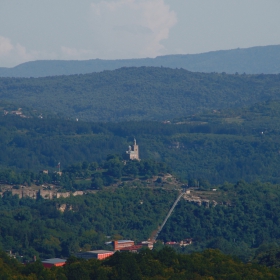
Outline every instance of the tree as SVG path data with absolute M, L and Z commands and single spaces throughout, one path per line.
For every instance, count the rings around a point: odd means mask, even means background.
M 102 178 L 98 177 L 97 178 L 93 178 L 92 183 L 92 187 L 96 189 L 102 189 L 103 185 L 103 181 Z

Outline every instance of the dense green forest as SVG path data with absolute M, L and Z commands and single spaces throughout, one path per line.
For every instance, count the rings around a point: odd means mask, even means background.
M 206 110 L 248 106 L 258 102 L 280 98 L 280 75 L 244 75 L 232 75 L 212 73 L 193 73 L 183 69 L 176 69 L 149 67 L 142 67 L 138 68 L 122 68 L 117 70 L 91 74 L 37 78 L 0 78 L 0 99 L 31 107 L 37 110 L 46 110 L 65 117 L 89 121 L 116 122 L 134 120 L 167 120 L 188 115 L 200 113 Z
M 266 182 L 279 183 L 280 147 L 279 135 L 280 131 L 280 101 L 270 101 L 256 104 L 246 108 L 223 110 L 176 119 L 169 123 L 149 122 L 95 123 L 65 120 L 51 117 L 40 119 L 36 117 L 30 118 L 21 118 L 10 114 L 0 117 L 0 166 L 4 169 L 10 168 L 22 171 L 26 170 L 34 172 L 45 169 L 52 171 L 57 170 L 56 166 L 60 161 L 62 170 L 71 165 L 85 162 L 102 164 L 109 154 L 123 154 L 133 142 L 135 136 L 139 145 L 141 159 L 162 162 L 169 166 L 178 177 L 185 181 L 193 180 L 206 181 L 212 184 L 220 184 L 226 181 L 234 183 L 241 179 L 251 182 L 257 180 Z M 25 113 L 31 116 L 34 112 L 30 110 Z M 2 108 L 7 108 L 3 104 Z
M 27 259 L 35 255 L 45 257 L 62 256 L 66 257 L 80 250 L 86 250 L 104 248 L 107 235 L 111 238 L 127 238 L 139 241 L 148 239 L 163 221 L 178 194 L 174 188 L 169 190 L 163 185 L 146 185 L 140 182 L 133 184 L 107 187 L 93 194 L 88 194 L 77 197 L 62 198 L 51 200 L 44 200 L 40 197 L 36 200 L 28 198 L 19 199 L 18 196 L 12 196 L 10 192 L 5 192 L 0 202 L 0 249 L 12 250 Z M 280 214 L 279 202 L 280 192 L 280 185 L 256 182 L 250 184 L 243 181 L 239 181 L 235 184 L 226 183 L 220 186 L 216 192 L 210 191 L 201 186 L 200 194 L 194 193 L 210 199 L 210 204 L 201 206 L 181 199 L 170 218 L 158 237 L 162 241 L 180 241 L 190 237 L 194 240 L 193 244 L 178 251 L 187 253 L 212 248 L 220 249 L 223 253 L 236 255 L 245 262 L 251 260 L 256 256 L 264 260 L 264 252 L 270 249 L 280 249 L 280 232 L 279 228 Z M 214 204 L 214 200 L 219 204 Z
M 244 264 L 235 258 L 223 255 L 218 250 L 208 250 L 201 253 L 195 253 L 188 255 L 178 254 L 168 248 L 158 251 L 154 251 L 144 250 L 138 254 L 130 253 L 115 253 L 112 257 L 105 261 L 101 261 L 93 259 L 87 261 L 70 257 L 64 267 L 55 267 L 51 269 L 44 269 L 42 264 L 39 261 L 25 265 L 20 264 L 16 261 L 7 257 L 4 253 L 0 253 L 0 267 L 2 279 L 59 280 L 78 280 L 82 279 L 87 280 L 112 280 L 171 279 L 177 280 L 190 279 L 222 279 L 226 280 L 233 279 L 249 279 L 253 280 L 260 279 L 270 280 L 279 279 L 280 275 L 280 270 L 276 268 L 268 268 L 255 263 Z
M 181 69 L 174 70 L 162 68 L 124 68 L 116 71 L 95 74 L 32 79 L 0 79 L 0 98 L 7 101 L 0 104 L 4 114 L 0 116 L 0 178 L 1 188 L 8 184 L 18 188 L 22 185 L 32 185 L 53 184 L 70 191 L 90 189 L 91 193 L 81 196 L 49 200 L 25 198 L 20 199 L 7 190 L 0 199 L 0 249 L 13 251 L 19 259 L 29 260 L 35 255 L 41 258 L 54 257 L 67 257 L 80 250 L 101 249 L 112 249 L 104 242 L 114 239 L 146 240 L 159 227 L 178 195 L 178 188 L 181 184 L 197 187 L 203 196 L 211 198 L 209 206 L 199 206 L 182 198 L 159 235 L 155 251 L 132 256 L 117 254 L 106 262 L 84 262 L 71 258 L 66 267 L 45 272 L 38 262 L 24 268 L 2 256 L 0 263 L 9 274 L 9 265 L 15 266 L 14 273 L 35 279 L 31 274 L 34 269 L 48 279 L 75 279 L 75 268 L 83 274 L 85 279 L 131 279 L 132 268 L 136 279 L 184 279 L 188 277 L 196 279 L 228 279 L 228 273 L 235 279 L 259 279 L 278 279 L 278 270 L 261 267 L 255 263 L 278 267 L 280 239 L 280 210 L 279 206 L 280 186 L 280 101 L 274 100 L 279 98 L 280 75 L 238 75 L 191 73 Z M 157 252 L 162 246 L 160 241 L 180 241 L 190 237 L 195 242 L 177 251 L 193 254 L 182 256 L 168 249 Z M 135 137 L 139 146 L 141 161 L 130 161 L 125 164 L 122 156 L 132 143 Z M 182 181 L 169 190 L 162 182 L 163 175 L 168 172 Z M 201 253 L 192 253 L 214 247 L 226 254 L 234 254 L 242 260 L 253 264 L 245 264 L 215 251 L 208 250 Z M 197 259 L 197 265 L 190 266 L 190 258 Z M 56 171 L 59 162 L 62 172 L 60 177 Z M 143 270 L 149 267 L 157 268 L 156 272 Z M 146 179 L 156 180 L 153 185 L 148 185 Z M 48 170 L 49 174 L 44 174 L 39 170 Z M 15 103 L 24 105 L 19 110 Z M 88 122 L 79 119 L 98 121 Z M 79 121 L 70 120 L 78 117 Z M 212 267 L 219 267 L 219 272 Z M 254 104 L 247 107 L 239 106 Z
M 218 205 L 214 206 L 210 202 L 210 207 L 198 206 L 182 199 L 160 234 L 159 238 L 163 240 L 181 240 L 188 237 L 192 237 L 197 241 L 185 249 L 186 252 L 200 250 L 207 247 L 212 248 L 218 248 L 225 253 L 239 256 L 242 259 L 248 261 L 253 255 L 272 248 L 279 249 L 280 243 L 280 207 L 279 203 L 280 195 L 280 185 L 272 185 L 268 183 L 263 183 L 257 182 L 250 184 L 240 181 L 235 184 L 225 184 L 220 187 L 221 196 Z
M 272 45 L 273 46 L 250 47 L 252 48 L 215 51 L 198 54 L 173 55 L 159 56 L 155 58 L 129 59 L 109 60 L 95 59 L 82 61 L 78 60 L 64 61 L 66 60 L 45 60 L 25 62 L 12 68 L 0 67 L 0 77 L 39 77 L 61 75 L 86 74 L 86 73 L 99 72 L 106 70 L 114 70 L 123 67 L 139 67 L 144 66 L 176 68 L 183 68 L 190 71 L 201 72 L 224 72 L 233 74 L 237 72 L 251 74 L 275 74 L 280 73 L 280 45 Z
M 105 236 L 112 236 L 109 238 L 123 238 L 132 239 L 139 241 L 148 239 L 152 231 L 158 227 L 169 210 L 175 199 L 177 192 L 158 189 L 142 188 L 133 188 L 123 187 L 118 189 L 100 191 L 95 194 L 91 194 L 63 199 L 46 200 L 40 199 L 36 200 L 29 198 L 18 199 L 18 196 L 12 196 L 10 192 L 6 192 L 0 201 L 0 249 L 11 250 L 19 255 L 23 255 L 25 259 L 29 259 L 36 255 L 44 258 L 57 256 L 58 257 L 62 256 L 67 257 L 81 250 L 85 250 L 105 248 L 104 241 L 111 241 Z M 66 205 L 65 212 L 59 210 L 61 205 Z
M 103 163 L 99 164 L 95 162 L 88 163 L 88 162 L 73 164 L 63 169 L 61 173 L 58 171 L 43 173 L 45 172 L 38 172 L 26 171 L 16 172 L 10 169 L 6 169 L 0 170 L 0 181 L 4 192 L 6 187 L 10 185 L 15 189 L 20 189 L 20 185 L 28 187 L 40 186 L 44 184 L 51 185 L 55 185 L 57 190 L 63 191 L 88 190 L 99 190 L 106 186 L 110 186 L 114 185 L 119 186 L 135 184 L 137 182 L 141 185 L 146 184 L 155 177 L 158 181 L 163 183 L 162 177 L 167 173 L 171 171 L 170 168 L 163 163 L 159 163 L 152 160 L 132 161 L 124 161 L 120 155 L 108 155 L 106 159 Z M 0 186 L 0 193 L 1 191 L 1 184 Z

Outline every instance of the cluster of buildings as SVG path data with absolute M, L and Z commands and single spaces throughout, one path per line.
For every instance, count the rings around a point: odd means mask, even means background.
M 28 118 L 28 117 L 24 115 L 21 108 L 18 108 L 18 110 L 12 111 L 3 110 L 5 111 L 3 112 L 5 116 L 9 114 L 18 116 L 24 118 Z
M 177 247 L 184 247 L 192 244 L 193 243 L 193 239 L 191 238 L 187 238 L 189 239 L 185 239 L 179 242 L 170 241 L 165 243 L 166 246 Z
M 7 114 L 18 116 L 22 118 L 31 118 L 23 114 L 22 109 L 23 108 L 18 108 L 18 110 L 9 111 L 5 110 L 3 112 L 4 116 L 9 115 Z M 42 119 L 43 117 L 41 113 L 38 117 L 38 118 Z
M 87 259 L 85 260 L 94 259 L 103 260 L 113 255 L 116 251 L 123 252 L 132 252 L 136 253 L 140 251 L 142 248 L 146 248 L 153 249 L 153 243 L 148 241 L 144 241 L 137 244 L 132 240 L 114 240 L 116 241 L 111 241 L 106 243 L 107 245 L 112 244 L 114 249 L 114 251 L 102 250 L 97 250 L 81 252 L 74 254 L 78 258 Z M 47 259 L 43 261 L 42 262 L 43 266 L 47 268 L 51 268 L 53 266 L 64 266 L 67 260 L 65 259 L 55 258 L 51 258 L 53 259 Z
M 107 258 L 112 256 L 116 251 L 123 252 L 129 252 L 138 253 L 141 249 L 146 248 L 153 249 L 153 242 L 147 241 L 143 241 L 137 244 L 132 240 L 116 240 L 114 241 L 106 242 L 107 245 L 113 244 L 114 251 L 102 250 L 97 250 L 81 252 L 75 254 L 76 257 L 88 260 L 93 259 L 103 260 Z M 65 265 L 67 259 L 54 258 L 53 259 L 49 259 L 42 261 L 43 266 L 47 268 L 54 266 L 61 266 Z M 189 238 L 179 242 L 166 242 L 164 245 L 174 247 L 184 247 L 193 243 L 193 239 Z

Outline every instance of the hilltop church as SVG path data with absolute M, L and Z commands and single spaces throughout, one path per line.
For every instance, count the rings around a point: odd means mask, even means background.
M 136 140 L 134 137 L 134 142 L 133 146 L 130 146 L 128 147 L 128 151 L 126 151 L 125 158 L 127 160 L 140 160 L 139 155 L 139 148 L 137 144 L 136 145 Z

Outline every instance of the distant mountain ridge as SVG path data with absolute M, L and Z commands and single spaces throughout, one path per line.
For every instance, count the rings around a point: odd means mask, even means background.
M 76 60 L 42 60 L 27 62 L 11 68 L 0 67 L 0 77 L 39 77 L 63 75 L 83 74 L 95 72 L 100 72 L 106 70 L 114 70 L 123 67 L 136 67 L 147 66 L 175 68 L 181 68 L 195 72 L 216 72 L 220 73 L 225 72 L 231 74 L 235 73 L 258 74 L 276 74 L 280 73 L 280 45 L 273 45 L 269 46 L 253 47 L 249 48 L 215 51 L 198 54 L 174 55 L 159 56 L 155 58 L 132 59 L 112 60 L 93 59 L 80 61 Z

